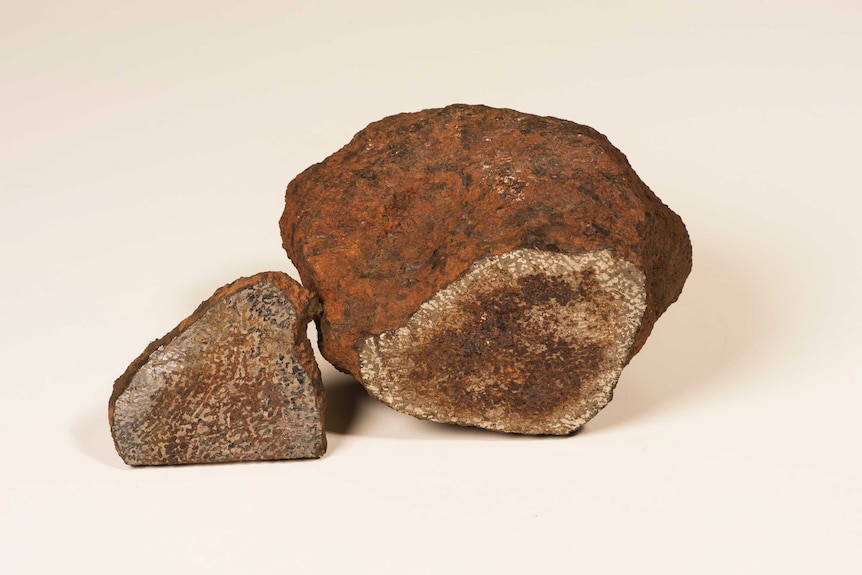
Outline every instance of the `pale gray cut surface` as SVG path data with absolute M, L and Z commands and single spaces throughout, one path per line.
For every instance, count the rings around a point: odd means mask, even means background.
M 373 395 L 397 410 L 421 418 L 500 431 L 533 434 L 568 434 L 578 429 L 607 404 L 627 359 L 646 307 L 645 275 L 634 265 L 606 250 L 569 254 L 529 249 L 521 249 L 476 261 L 466 272 L 422 304 L 403 327 L 365 338 L 359 352 L 362 381 Z
M 326 445 L 323 428 L 322 391 L 316 366 L 304 332 L 308 318 L 299 316 L 296 306 L 281 287 L 264 279 L 221 297 L 214 296 L 208 308 L 174 337 L 156 348 L 130 378 L 124 391 L 117 396 L 111 414 L 112 431 L 118 451 L 128 464 L 141 465 L 309 458 L 322 456 Z

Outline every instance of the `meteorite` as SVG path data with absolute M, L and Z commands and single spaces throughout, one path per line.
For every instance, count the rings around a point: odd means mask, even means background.
M 526 434 L 568 434 L 578 429 L 609 402 L 622 369 L 643 346 L 657 318 L 677 299 L 691 268 L 691 244 L 684 224 L 638 177 L 623 154 L 595 129 L 565 120 L 476 105 L 455 105 L 383 118 L 358 133 L 345 147 L 297 176 L 288 186 L 280 225 L 284 247 L 307 288 L 319 296 L 324 309 L 318 321 L 322 354 L 339 369 L 356 377 L 376 397 L 399 411 L 430 420 Z
M 277 272 L 266 272 L 225 285 L 168 334 L 150 344 L 115 383 L 109 406 L 109 422 L 117 451 L 125 462 L 132 465 L 153 465 L 309 458 L 319 458 L 327 449 L 323 423 L 324 397 L 318 367 L 305 332 L 309 320 L 319 312 L 319 301 L 288 276 Z

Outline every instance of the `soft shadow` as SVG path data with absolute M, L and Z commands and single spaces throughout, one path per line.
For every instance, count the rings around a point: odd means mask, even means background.
M 669 410 L 686 408 L 692 401 L 703 401 L 714 395 L 726 394 L 732 387 L 752 380 L 741 375 L 764 362 L 772 361 L 772 352 L 782 345 L 783 330 L 779 310 L 759 263 L 746 253 L 731 252 L 723 246 L 700 244 L 696 247 L 693 268 L 679 300 L 658 320 L 648 341 L 640 352 L 624 370 L 612 402 L 584 427 L 582 434 L 603 431 Z M 334 415 L 327 421 L 327 430 L 336 433 L 365 436 L 413 439 L 420 438 L 448 438 L 509 439 L 520 436 L 420 420 L 394 411 L 369 396 L 355 379 L 343 375 L 325 383 Z
M 728 377 L 735 371 L 746 369 L 763 360 L 765 348 L 774 346 L 781 335 L 779 321 L 771 321 L 778 312 L 771 304 L 772 298 L 758 281 L 756 263 L 744 261 L 744 254 L 729 254 L 709 246 L 700 246 L 695 252 L 693 269 L 680 298 L 657 323 L 650 338 L 641 351 L 624 370 L 612 402 L 585 427 L 586 432 L 605 430 L 650 414 L 679 407 L 688 402 L 725 391 L 737 381 L 745 381 L 740 377 Z
M 325 431 L 331 433 L 346 434 L 350 432 L 361 404 L 372 400 L 368 395 L 365 389 L 356 379 L 349 375 L 337 373 L 325 378 L 324 382 L 326 395 Z
M 526 436 L 507 434 L 471 427 L 466 427 L 423 420 L 395 411 L 369 395 L 363 386 L 352 376 L 330 370 L 327 365 L 323 370 L 323 379 L 327 397 L 325 424 L 331 451 L 337 449 L 342 439 L 348 436 L 394 439 L 470 439 L 488 441 L 511 440 L 524 440 Z
M 71 432 L 75 442 L 81 451 L 91 459 L 103 465 L 117 469 L 128 469 L 117 453 L 114 447 L 107 418 L 107 406 L 103 409 L 92 409 L 82 416 L 74 425 Z

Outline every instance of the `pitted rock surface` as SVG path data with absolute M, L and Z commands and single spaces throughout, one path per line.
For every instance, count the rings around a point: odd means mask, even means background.
M 481 106 L 456 105 L 389 117 L 368 126 L 341 150 L 297 176 L 287 187 L 285 209 L 280 223 L 284 246 L 307 288 L 320 296 L 324 310 L 319 322 L 321 351 L 336 367 L 357 377 L 376 396 L 393 407 L 420 417 L 523 433 L 567 433 L 581 425 L 608 400 L 620 370 L 643 345 L 657 318 L 677 299 L 691 267 L 691 245 L 683 223 L 638 177 L 622 153 L 594 129 L 564 120 Z M 641 312 L 618 316 L 609 312 L 606 327 L 560 339 L 558 335 L 585 307 L 558 301 L 555 310 L 546 309 L 543 332 L 524 318 L 541 316 L 543 294 L 558 289 L 590 292 L 583 278 L 558 276 L 545 271 L 524 275 L 508 271 L 512 285 L 492 293 L 475 287 L 492 279 L 469 275 L 479 269 L 494 275 L 486 264 L 526 253 L 545 253 L 538 258 L 548 262 L 567 256 L 610 259 L 622 275 L 635 268 L 643 279 L 611 307 L 643 300 Z M 461 294 L 453 305 L 464 329 L 477 337 L 459 336 L 442 313 L 429 320 L 424 303 L 438 302 L 447 289 Z M 579 414 L 559 407 L 584 402 L 586 387 L 612 382 L 603 399 L 582 404 Z M 446 357 L 460 359 L 446 380 L 445 367 L 432 365 Z M 615 279 L 597 283 L 593 294 L 606 298 Z M 402 342 L 386 351 L 379 344 L 392 338 Z M 495 318 L 494 330 L 482 318 L 482 310 Z M 603 346 L 595 347 L 595 333 L 602 333 Z M 472 345 L 482 335 L 489 344 Z M 512 313 L 521 321 L 505 324 Z M 440 324 L 416 329 L 421 322 Z
M 287 275 L 269 272 L 238 280 L 222 288 L 168 335 L 152 343 L 116 382 L 109 406 L 109 417 L 116 448 L 125 462 L 134 465 L 150 465 L 306 458 L 321 457 L 326 447 L 323 425 L 324 400 L 319 371 L 305 333 L 306 324 L 319 310 L 319 302 Z

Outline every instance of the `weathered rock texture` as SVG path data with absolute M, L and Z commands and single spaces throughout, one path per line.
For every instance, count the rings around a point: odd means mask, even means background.
M 323 421 L 324 399 L 319 370 L 305 332 L 307 324 L 319 311 L 319 301 L 284 273 L 266 272 L 225 285 L 170 333 L 149 345 L 116 382 L 109 404 L 109 421 L 117 450 L 125 462 L 132 465 L 151 465 L 307 458 L 321 457 L 326 448 Z
M 335 366 L 359 379 L 373 395 L 400 411 L 433 420 L 521 433 L 562 434 L 576 430 L 608 402 L 621 370 L 644 343 L 658 317 L 678 298 L 691 266 L 691 246 L 683 222 L 638 178 L 623 154 L 594 129 L 568 121 L 479 106 L 457 105 L 388 117 L 361 130 L 346 147 L 301 174 L 287 186 L 285 210 L 280 223 L 284 246 L 307 288 L 320 296 L 324 310 L 319 322 L 322 352 Z

